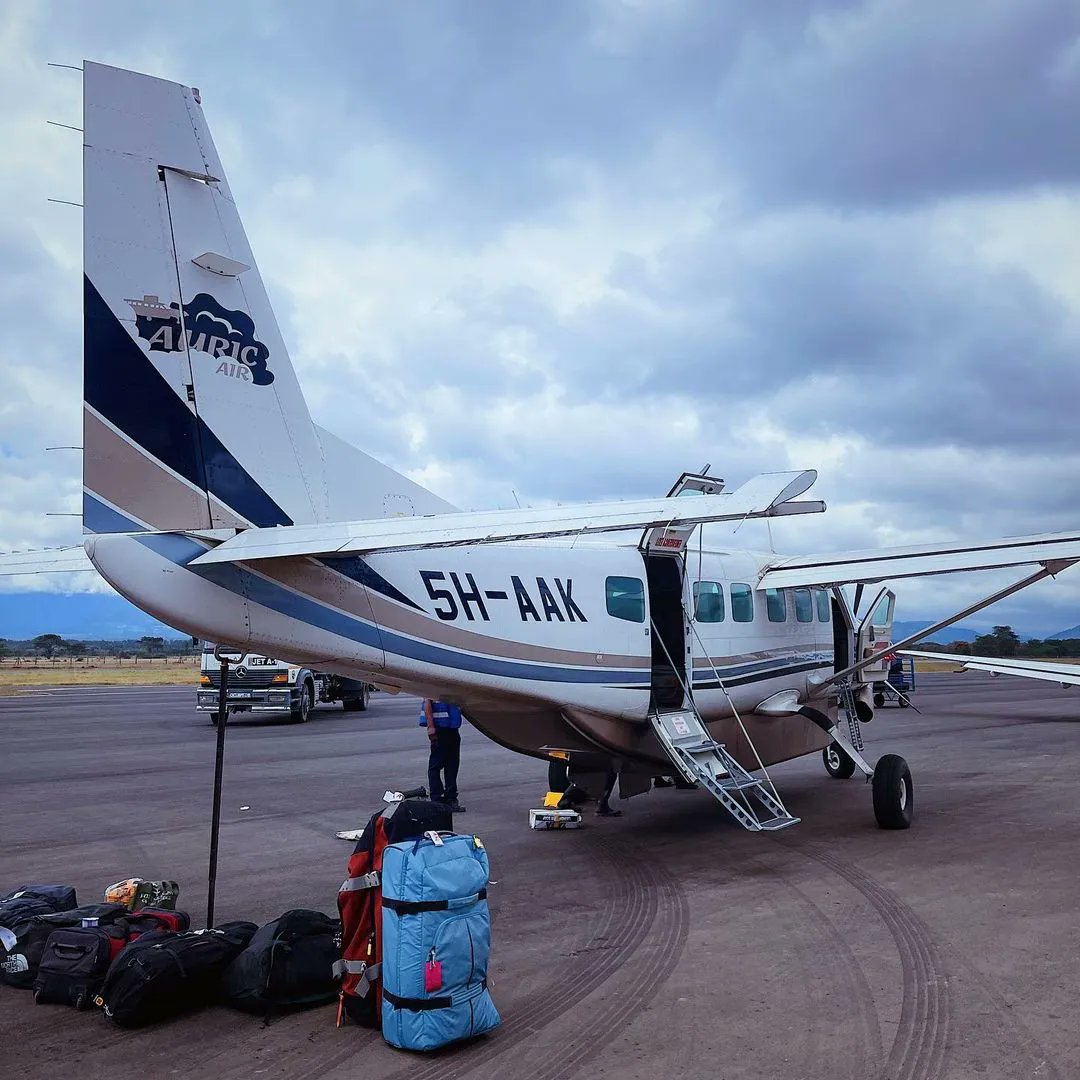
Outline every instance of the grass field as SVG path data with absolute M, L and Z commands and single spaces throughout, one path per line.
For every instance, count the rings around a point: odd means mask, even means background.
M 118 661 L 112 658 L 88 658 L 80 661 L 62 660 L 7 660 L 0 662 L 0 695 L 12 695 L 22 688 L 53 686 L 196 684 L 199 671 L 199 656 L 164 660 L 132 659 Z

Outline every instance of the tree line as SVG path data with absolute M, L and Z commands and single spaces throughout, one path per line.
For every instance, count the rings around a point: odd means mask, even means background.
M 920 642 L 914 648 L 927 648 L 962 655 L 978 655 L 992 657 L 1051 658 L 1071 658 L 1080 657 L 1080 638 L 1050 639 L 1031 639 L 1024 641 L 1007 625 L 993 626 L 991 633 L 978 636 L 972 642 L 956 641 L 950 643 L 932 642 Z
M 59 634 L 46 633 L 27 640 L 10 640 L 0 639 L 0 659 L 7 657 L 75 658 L 92 655 L 122 657 L 137 656 L 150 658 L 190 655 L 198 651 L 199 640 L 191 638 L 167 639 L 160 636 L 144 636 L 137 639 L 113 640 L 91 640 L 65 639 Z

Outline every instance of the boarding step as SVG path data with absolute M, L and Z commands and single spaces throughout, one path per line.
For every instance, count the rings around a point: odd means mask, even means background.
M 858 720 L 855 693 L 853 682 L 850 677 L 841 681 L 837 686 L 838 705 L 844 712 L 848 726 L 850 739 L 853 747 L 861 753 L 865 749 L 861 733 L 861 726 Z
M 748 778 L 738 779 L 727 777 L 717 777 L 718 782 L 726 791 L 741 790 L 748 790 L 756 787 L 760 785 L 761 781 L 752 775 Z
M 786 816 L 779 816 L 759 823 L 761 831 L 768 831 L 772 832 L 779 831 L 799 823 L 800 819 L 787 814 Z
M 681 776 L 689 782 L 706 788 L 742 826 L 750 831 L 775 831 L 798 823 L 799 819 L 789 814 L 771 786 L 745 769 L 727 752 L 725 747 L 713 740 L 694 707 L 655 712 L 649 718 L 662 746 Z

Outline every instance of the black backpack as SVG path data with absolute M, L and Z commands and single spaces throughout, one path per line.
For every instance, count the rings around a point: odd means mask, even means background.
M 332 969 L 340 956 L 339 923 L 322 912 L 295 908 L 260 928 L 252 938 L 247 948 L 230 964 L 221 981 L 221 997 L 224 1003 L 244 1011 L 268 1016 L 271 1012 L 331 1002 L 339 991 Z
M 105 1015 L 122 1027 L 138 1027 L 200 1008 L 217 1000 L 220 978 L 225 969 L 248 944 L 258 927 L 249 922 L 231 922 L 214 929 L 178 933 L 162 929 L 145 933 L 125 947 L 112 964 L 96 1001 L 104 1008 Z
M 20 943 L 35 916 L 59 912 L 76 906 L 76 894 L 74 888 L 68 886 L 46 885 L 25 885 L 0 898 L 0 981 L 19 986 L 26 970 L 25 957 L 21 954 Z
M 381 872 L 383 852 L 387 845 L 422 836 L 427 831 L 451 831 L 453 827 L 452 813 L 448 806 L 406 792 L 403 800 L 390 804 L 374 814 L 365 827 L 348 862 L 347 877 L 338 893 L 338 907 L 342 926 L 340 958 L 335 967 L 341 978 L 341 1009 L 353 1022 L 377 1029 L 381 1026 L 382 993 L 380 976 L 382 959 L 381 908 Z
M 33 986 L 41 958 L 51 934 L 57 930 L 80 926 L 84 918 L 96 918 L 101 926 L 112 925 L 129 913 L 122 904 L 92 904 L 57 912 L 35 915 L 24 922 L 15 946 L 9 953 L 0 967 L 0 976 L 6 984 L 27 990 Z
M 117 939 L 124 931 L 114 926 L 59 929 L 53 931 L 46 942 L 34 982 L 34 999 L 37 1004 L 68 1004 L 80 1009 L 89 1008 L 105 978 L 118 945 Z

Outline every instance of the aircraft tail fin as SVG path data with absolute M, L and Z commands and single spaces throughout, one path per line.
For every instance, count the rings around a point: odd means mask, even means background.
M 87 531 L 182 530 L 321 523 L 340 510 L 341 492 L 332 493 L 327 449 L 312 421 L 203 114 L 198 89 L 87 61 L 84 66 L 84 527 Z M 387 494 L 402 493 L 394 512 L 432 513 L 452 508 L 398 474 L 354 450 L 351 500 L 366 514 L 384 517 Z

